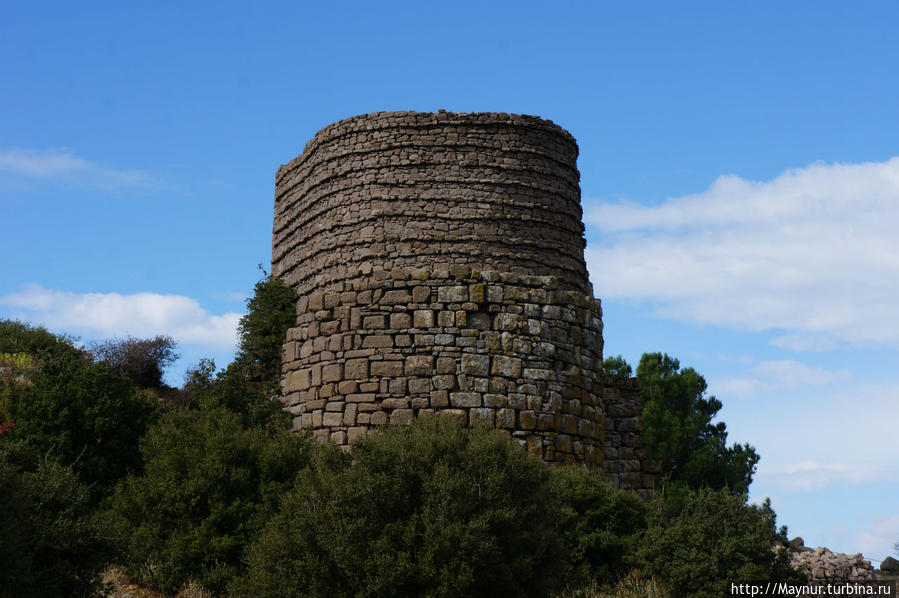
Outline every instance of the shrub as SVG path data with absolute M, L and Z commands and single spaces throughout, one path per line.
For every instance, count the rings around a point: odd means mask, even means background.
M 281 371 L 281 350 L 286 338 L 287 329 L 296 324 L 296 296 L 292 288 L 279 278 L 270 275 L 255 284 L 254 296 L 247 301 L 248 313 L 241 318 L 238 329 L 239 335 L 238 353 L 236 359 L 244 368 L 252 371 L 254 376 L 263 383 L 278 383 Z
M 237 356 L 233 362 L 217 373 L 213 360 L 204 359 L 195 367 L 187 372 L 184 388 L 198 406 L 205 408 L 222 407 L 240 414 L 246 426 L 282 428 L 289 424 L 290 418 L 276 396 L 280 393 L 281 353 L 288 328 L 296 323 L 294 290 L 278 278 L 268 276 L 254 286 L 254 296 L 247 301 L 248 313 L 241 318 L 238 329 L 239 337 Z
M 299 476 L 296 488 L 286 495 L 281 509 L 249 551 L 249 573 L 233 590 L 238 595 L 269 596 L 381 596 L 543 596 L 562 581 L 564 552 L 562 543 L 554 528 L 555 502 L 549 488 L 549 469 L 500 433 L 481 429 L 466 430 L 442 418 L 435 417 L 377 431 L 353 444 L 351 458 L 321 460 Z
M 306 464 L 309 457 L 308 437 L 256 429 L 245 429 L 237 415 L 221 408 L 195 411 L 174 411 L 166 414 L 157 426 L 152 427 L 139 446 L 145 462 L 144 475 L 128 478 L 120 484 L 112 501 L 112 508 L 123 545 L 124 564 L 130 573 L 157 590 L 171 591 L 193 580 L 214 591 L 221 591 L 240 570 L 240 558 L 245 546 L 276 510 L 280 495 L 291 486 L 298 471 Z
M 32 461 L 36 466 L 31 471 L 11 462 L 8 443 L 0 452 L 0 596 L 58 597 L 90 595 L 99 588 L 98 573 L 111 553 L 106 526 L 91 510 L 90 492 L 70 468 L 32 453 L 29 459 L 14 459 Z M 29 450 L 20 444 L 15 448 Z
M 588 580 L 604 585 L 610 585 L 626 574 L 629 566 L 628 559 L 634 549 L 636 541 L 647 526 L 647 506 L 636 494 L 611 487 L 599 475 L 574 466 L 552 468 L 553 487 L 562 505 L 556 517 L 569 548 L 569 579 L 577 586 Z
M 0 380 L 0 406 L 5 412 L 1 416 L 13 424 L 2 437 L 22 440 L 33 446 L 42 454 L 50 454 L 64 465 L 71 465 L 82 481 L 92 486 L 95 497 L 101 495 L 129 472 L 140 468 L 138 441 L 156 415 L 157 405 L 152 399 L 136 390 L 131 382 L 117 377 L 105 363 L 93 363 L 89 355 L 74 346 L 71 340 L 53 335 L 41 328 L 33 328 L 17 322 L 0 321 L 0 351 L 30 355 L 29 370 L 17 379 L 7 382 Z
M 802 582 L 802 576 L 790 567 L 787 551 L 773 549 L 785 539 L 776 530 L 774 513 L 767 502 L 760 506 L 748 504 L 746 496 L 707 489 L 682 494 L 680 504 L 676 508 L 657 499 L 652 506 L 649 527 L 641 539 L 635 561 L 643 572 L 667 584 L 673 597 L 715 597 L 724 595 L 728 582 L 749 582 L 762 580 Z
M 94 359 L 107 363 L 115 375 L 129 379 L 140 388 L 164 389 L 163 376 L 165 369 L 177 360 L 179 356 L 175 351 L 175 342 L 170 336 L 157 336 L 152 339 L 125 338 L 109 340 L 91 345 L 90 352 Z

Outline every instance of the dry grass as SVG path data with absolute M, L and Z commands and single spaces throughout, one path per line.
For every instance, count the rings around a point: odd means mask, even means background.
M 108 585 L 110 589 L 104 598 L 172 598 L 168 595 L 145 588 L 138 585 L 126 574 L 121 570 L 115 567 L 108 567 L 101 575 L 102 581 Z M 207 590 L 193 583 L 188 583 L 173 598 L 214 598 L 213 594 Z
M 663 586 L 654 580 L 648 580 L 630 575 L 622 580 L 612 589 L 603 589 L 594 582 L 589 585 L 558 596 L 557 598 L 669 598 L 669 594 Z

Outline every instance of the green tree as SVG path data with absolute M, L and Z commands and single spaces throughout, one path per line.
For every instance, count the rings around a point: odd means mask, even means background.
M 631 377 L 633 373 L 631 366 L 629 365 L 621 355 L 606 358 L 603 362 L 603 368 L 605 372 L 616 375 Z
M 768 501 L 760 506 L 748 504 L 746 495 L 704 488 L 700 490 L 685 490 L 677 506 L 658 499 L 651 505 L 649 527 L 641 539 L 633 560 L 639 572 L 667 584 L 673 598 L 687 597 L 710 598 L 725 595 L 729 583 L 743 583 L 760 581 L 803 583 L 805 575 L 791 568 L 788 550 L 773 548 L 784 544 L 786 529 L 776 530 L 775 515 Z
M 648 512 L 647 506 L 635 493 L 613 488 L 603 480 L 599 474 L 576 466 L 552 467 L 552 487 L 560 502 L 560 507 L 556 516 L 556 521 L 563 533 L 569 549 L 567 562 L 570 569 L 567 576 L 572 584 L 579 586 L 589 582 L 610 585 L 626 575 L 630 566 L 629 559 L 642 532 L 646 529 Z
M 291 487 L 298 471 L 307 464 L 311 448 L 308 437 L 285 432 L 243 427 L 238 415 L 221 408 L 170 412 L 142 438 L 140 449 L 146 466 L 142 475 L 129 477 L 118 486 L 112 501 L 112 509 L 123 548 L 125 565 L 129 572 L 154 589 L 172 592 L 192 579 L 213 591 L 222 591 L 230 580 L 241 571 L 241 557 L 245 547 L 277 509 L 280 495 Z
M 130 337 L 123 339 L 113 339 L 91 345 L 90 352 L 95 360 L 107 363 L 113 373 L 120 377 L 129 379 L 140 388 L 164 389 L 163 375 L 166 368 L 176 361 L 179 357 L 175 350 L 176 343 L 170 336 L 157 336 L 151 339 L 141 339 Z
M 79 597 L 91 595 L 99 588 L 98 574 L 112 553 L 104 520 L 93 511 L 89 490 L 72 470 L 34 452 L 32 448 L 19 443 L 15 448 L 21 453 L 13 457 L 8 442 L 0 446 L 0 597 Z M 34 466 L 26 469 L 14 462 L 28 461 Z M 23 458 L 21 450 L 30 451 L 28 458 Z
M 278 384 L 281 372 L 281 351 L 289 328 L 296 325 L 296 296 L 292 288 L 279 278 L 269 275 L 255 284 L 253 297 L 247 300 L 247 313 L 241 318 L 238 329 L 239 335 L 238 351 L 236 361 L 249 375 L 251 379 L 267 385 Z
M 268 276 L 254 285 L 254 296 L 247 301 L 248 312 L 240 319 L 238 351 L 235 361 L 216 373 L 214 362 L 206 358 L 186 373 L 184 389 L 192 396 L 196 405 L 202 408 L 222 407 L 240 414 L 247 426 L 284 427 L 291 420 L 278 399 L 281 367 L 281 351 L 288 329 L 296 323 L 294 291 L 278 278 Z
M 564 549 L 555 527 L 556 501 L 550 489 L 548 467 L 526 455 L 519 446 L 498 432 L 481 429 L 468 430 L 439 417 L 418 420 L 409 426 L 392 426 L 370 434 L 354 444 L 350 456 L 319 461 L 299 476 L 295 489 L 286 495 L 280 513 L 272 520 L 248 552 L 249 573 L 234 589 L 235 595 L 274 596 L 366 597 L 415 596 L 543 596 L 563 579 Z
M 675 493 L 679 487 L 697 488 L 707 486 L 716 489 L 728 488 L 735 493 L 745 492 L 751 482 L 759 456 L 751 445 L 738 443 L 728 446 L 725 422 L 711 423 L 723 404 L 713 396 L 706 396 L 706 380 L 692 368 L 681 368 L 678 360 L 661 353 L 647 353 L 642 356 L 637 371 L 644 407 L 642 418 L 644 441 L 651 452 L 661 463 L 663 476 L 667 479 L 668 491 Z
M 0 439 L 23 441 L 33 446 L 39 453 L 51 455 L 64 465 L 70 465 L 83 481 L 92 487 L 93 494 L 99 497 L 127 473 L 140 468 L 138 441 L 156 416 L 157 406 L 153 399 L 136 390 L 132 383 L 115 375 L 106 363 L 94 363 L 88 354 L 75 346 L 70 339 L 53 335 L 41 328 L 34 328 L 18 322 L 2 321 L 0 325 L 0 353 L 29 355 L 27 371 L 11 380 L 0 379 L 0 418 L 11 420 L 12 426 Z

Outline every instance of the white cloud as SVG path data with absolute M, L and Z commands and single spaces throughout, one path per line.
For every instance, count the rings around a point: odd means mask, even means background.
M 150 176 L 140 171 L 112 169 L 76 156 L 70 152 L 57 150 L 43 151 L 22 148 L 0 149 L 0 172 L 21 179 L 44 181 L 108 189 L 127 187 L 138 187 L 154 185 L 156 181 Z
M 753 483 L 762 486 L 773 486 L 788 491 L 803 491 L 816 490 L 833 485 L 846 486 L 877 482 L 899 482 L 899 470 L 893 467 L 870 463 L 853 463 L 823 462 L 812 460 L 803 460 L 794 463 L 767 465 L 761 462 Z
M 710 377 L 711 387 L 717 396 L 727 396 L 750 397 L 765 392 L 820 386 L 828 386 L 851 379 L 851 372 L 845 368 L 837 370 L 808 365 L 792 360 L 768 360 L 760 362 L 748 370 L 745 376 L 739 377 L 720 378 Z
M 241 315 L 235 312 L 218 315 L 210 314 L 194 299 L 185 296 L 148 293 L 125 295 L 117 293 L 94 293 L 80 294 L 51 290 L 38 285 L 29 285 L 21 292 L 0 297 L 0 304 L 19 311 L 13 316 L 55 329 L 104 337 L 120 337 L 125 336 L 148 337 L 160 334 L 170 335 L 178 342 L 198 345 L 209 350 L 233 350 L 236 342 L 236 330 Z
M 899 156 L 883 163 L 844 164 L 819 164 L 786 172 L 768 182 L 750 182 L 734 176 L 721 177 L 702 193 L 670 199 L 658 206 L 645 206 L 634 203 L 601 203 L 587 210 L 586 221 L 598 231 L 599 243 L 588 247 L 586 257 L 595 286 L 600 296 L 653 302 L 661 316 L 751 330 L 784 330 L 778 345 L 787 348 L 806 348 L 814 337 L 821 345 L 839 340 L 857 345 L 899 346 L 899 310 L 895 310 L 895 297 L 899 295 L 899 236 L 894 232 L 899 221 Z
M 838 345 L 834 339 L 822 334 L 814 334 L 790 333 L 773 339 L 771 343 L 780 348 L 798 352 L 821 351 L 827 351 L 835 349 Z
M 868 558 L 876 559 L 874 565 L 879 566 L 879 562 L 886 557 L 894 554 L 894 546 L 899 540 L 899 515 L 889 515 L 874 522 L 870 528 L 860 533 L 854 544 Z

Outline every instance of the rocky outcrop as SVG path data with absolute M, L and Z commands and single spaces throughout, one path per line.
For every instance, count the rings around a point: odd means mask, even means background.
M 787 544 L 791 554 L 791 562 L 794 568 L 803 569 L 807 572 L 809 580 L 816 582 L 822 581 L 835 582 L 858 581 L 871 581 L 875 580 L 874 569 L 869 561 L 864 559 L 861 553 L 849 555 L 842 553 L 834 553 L 826 547 L 818 547 L 814 549 L 804 546 L 803 538 L 795 538 Z

